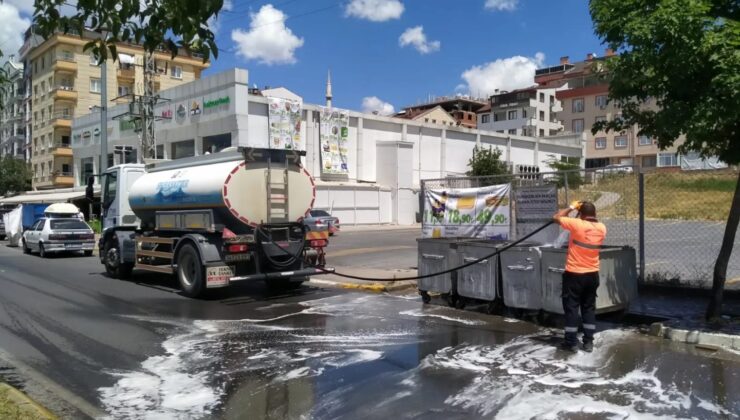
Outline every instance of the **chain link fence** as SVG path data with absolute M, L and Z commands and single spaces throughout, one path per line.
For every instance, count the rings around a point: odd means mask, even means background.
M 598 219 L 606 225 L 608 230 L 606 245 L 629 245 L 637 251 L 643 281 L 647 283 L 669 284 L 709 288 L 711 284 L 713 268 L 720 248 L 738 176 L 737 169 L 673 172 L 655 171 L 639 174 L 637 168 L 622 166 L 618 168 L 585 169 L 556 172 L 532 172 L 509 175 L 474 177 L 453 177 L 423 180 L 421 194 L 422 206 L 426 189 L 437 190 L 478 187 L 507 183 L 512 183 L 512 191 L 524 186 L 557 186 L 558 204 L 560 208 L 575 200 L 590 201 L 596 205 Z M 740 236 L 738 236 L 728 268 L 727 288 L 740 288 Z M 642 233 L 640 227 L 641 211 L 644 215 Z M 516 229 L 512 226 L 512 238 L 516 239 Z M 643 189 L 642 201 L 640 195 L 641 181 Z M 516 202 L 511 210 L 516 213 Z

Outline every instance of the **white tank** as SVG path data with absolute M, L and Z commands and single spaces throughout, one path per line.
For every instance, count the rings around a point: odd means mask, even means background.
M 129 204 L 134 213 L 144 222 L 153 222 L 156 210 L 213 209 L 227 227 L 235 231 L 267 222 L 267 164 L 263 162 L 244 163 L 243 159 L 176 169 L 151 172 L 143 175 L 134 183 L 129 192 Z M 288 174 L 288 208 L 289 220 L 298 221 L 306 215 L 313 205 L 315 197 L 315 186 L 312 176 L 301 166 L 291 165 Z M 272 183 L 281 182 L 283 175 L 282 165 L 272 164 Z M 273 201 L 281 200 L 282 194 L 281 190 L 279 194 L 273 195 Z M 274 169 L 278 166 L 282 169 Z

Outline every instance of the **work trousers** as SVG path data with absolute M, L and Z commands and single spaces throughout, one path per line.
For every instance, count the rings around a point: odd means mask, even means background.
M 577 335 L 579 324 L 579 309 L 582 318 L 584 331 L 583 342 L 585 343 L 593 341 L 595 329 L 595 306 L 596 294 L 599 283 L 599 272 L 583 273 L 574 273 L 566 271 L 563 275 L 562 286 L 562 298 L 565 317 L 565 342 L 569 345 L 577 345 Z

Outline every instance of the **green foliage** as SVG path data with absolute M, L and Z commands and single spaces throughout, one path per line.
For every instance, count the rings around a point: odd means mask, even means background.
M 482 176 L 505 175 L 509 175 L 510 171 L 506 163 L 500 159 L 502 152 L 497 148 L 493 149 L 490 145 L 488 149 L 476 146 L 473 150 L 473 154 L 468 163 L 469 170 L 466 174 L 469 176 Z
M 102 229 L 101 223 L 100 219 L 96 218 L 92 219 L 87 222 L 88 224 L 94 232 L 95 233 L 101 233 Z
M 209 27 L 209 20 L 215 17 L 223 7 L 223 0 L 160 0 L 156 1 L 124 0 L 77 0 L 75 12 L 70 15 L 61 15 L 60 6 L 68 3 L 64 0 L 35 0 L 34 24 L 38 33 L 46 39 L 58 32 L 73 34 L 81 34 L 86 29 L 106 35 L 107 39 L 94 40 L 85 45 L 85 50 L 90 50 L 100 59 L 107 59 L 109 52 L 113 59 L 117 59 L 116 42 L 141 44 L 145 50 L 151 52 L 164 47 L 175 57 L 179 48 L 188 48 L 203 55 L 204 62 L 212 56 L 217 59 L 218 51 L 214 34 Z
M 740 71 L 740 26 L 738 19 L 740 8 L 737 2 L 716 0 L 590 0 L 590 11 L 597 35 L 611 48 L 618 52 L 617 56 L 608 58 L 606 67 L 610 80 L 609 97 L 621 107 L 621 120 L 596 123 L 593 127 L 593 134 L 603 129 L 620 131 L 637 123 L 642 134 L 655 138 L 662 149 L 672 146 L 679 136 L 685 135 L 686 140 L 680 147 L 680 152 L 697 151 L 704 156 L 717 156 L 728 164 L 740 164 Z
M 16 193 L 25 191 L 31 189 L 31 171 L 28 165 L 24 161 L 6 155 L 4 158 L 0 159 L 0 197 L 11 193 Z
M 570 159 L 569 157 L 567 161 L 561 161 L 554 155 L 548 155 L 548 159 L 545 163 L 553 170 L 558 172 L 554 177 L 554 179 L 557 184 L 558 188 L 563 188 L 566 184 L 566 180 L 569 189 L 576 189 L 582 185 L 584 181 L 580 171 L 579 158 Z

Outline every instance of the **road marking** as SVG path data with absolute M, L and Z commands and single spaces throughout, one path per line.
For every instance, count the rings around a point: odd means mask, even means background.
M 362 254 L 369 254 L 373 253 L 391 251 L 407 249 L 416 249 L 416 246 L 395 246 L 391 247 L 377 247 L 359 248 L 347 249 L 334 252 L 328 252 L 326 257 L 335 257 L 355 255 Z

